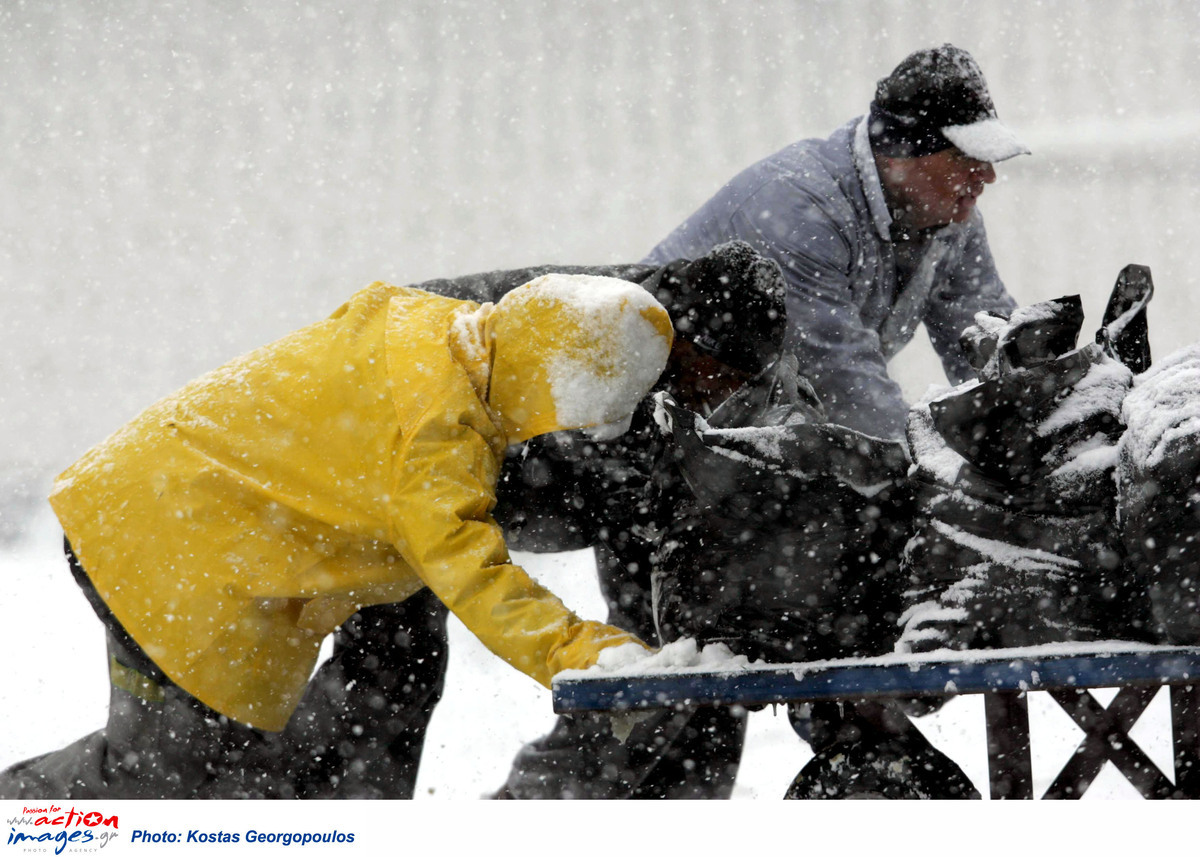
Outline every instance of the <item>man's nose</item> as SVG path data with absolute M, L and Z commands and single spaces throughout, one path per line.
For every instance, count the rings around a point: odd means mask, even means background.
M 992 163 L 981 161 L 977 161 L 971 168 L 972 174 L 977 178 L 987 184 L 994 183 L 996 179 L 996 173 Z

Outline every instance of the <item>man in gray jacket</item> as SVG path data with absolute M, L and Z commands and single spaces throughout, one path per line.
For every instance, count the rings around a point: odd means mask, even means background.
M 801 140 L 742 171 L 655 248 L 645 260 L 658 265 L 677 258 L 698 258 L 715 245 L 739 238 L 781 265 L 787 283 L 788 349 L 797 356 L 801 373 L 811 382 L 831 421 L 882 438 L 903 438 L 907 408 L 898 386 L 887 374 L 887 362 L 910 341 L 922 321 L 952 384 L 974 377 L 957 341 L 979 310 L 1007 314 L 1016 306 L 997 275 L 976 200 L 996 175 L 992 164 L 1029 151 L 1000 123 L 981 70 L 968 53 L 949 44 L 913 53 L 879 83 L 868 115 L 854 119 L 825 139 Z
M 966 51 L 948 45 L 912 54 L 879 84 L 868 115 L 851 121 L 826 140 L 801 140 L 743 171 L 654 249 L 645 261 L 653 265 L 704 257 L 716 246 L 740 239 L 779 264 L 786 284 L 787 346 L 798 358 L 800 373 L 812 383 L 829 421 L 880 438 L 903 439 L 907 406 L 885 366 L 924 321 L 950 379 L 957 383 L 973 374 L 956 341 L 980 310 L 1006 314 L 1016 307 L 997 276 L 975 200 L 996 177 L 991 164 L 1028 151 L 998 119 L 981 71 Z M 681 734 L 675 742 L 616 741 L 603 725 L 561 717 L 553 733 L 526 746 L 516 760 L 500 797 L 729 797 L 741 752 L 744 723 L 708 723 L 702 735 Z M 602 587 L 634 605 L 652 602 L 641 570 L 614 563 L 600 567 Z M 798 726 L 798 730 L 837 733 L 842 717 Z M 958 796 L 970 788 L 949 785 L 940 796 Z M 889 756 L 887 762 L 905 762 L 908 747 Z M 928 757 L 917 755 L 910 767 L 927 767 Z M 642 776 L 655 788 L 635 785 Z M 849 717 L 862 725 L 863 712 Z

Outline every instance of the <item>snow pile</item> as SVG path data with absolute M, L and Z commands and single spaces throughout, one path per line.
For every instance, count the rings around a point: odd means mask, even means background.
M 683 638 L 665 645 L 656 651 L 650 651 L 637 644 L 628 644 L 604 649 L 600 654 L 596 665 L 587 671 L 572 670 L 559 673 L 563 677 L 595 677 L 599 674 L 610 675 L 638 675 L 689 672 L 728 671 L 744 670 L 750 666 L 750 662 L 745 656 L 735 655 L 724 643 L 713 643 L 701 647 L 693 638 Z

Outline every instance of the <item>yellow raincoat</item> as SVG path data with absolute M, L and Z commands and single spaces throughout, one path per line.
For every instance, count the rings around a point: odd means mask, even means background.
M 215 710 L 260 729 L 281 731 L 302 695 L 324 637 L 365 605 L 402 601 L 427 586 L 497 655 L 546 686 L 558 670 L 591 666 L 604 647 L 635 641 L 619 628 L 582 620 L 510 561 L 501 531 L 490 514 L 505 446 L 539 433 L 622 421 L 661 373 L 672 339 L 667 313 L 640 288 L 619 281 L 551 275 L 515 290 L 493 307 L 379 283 L 362 290 L 331 317 L 229 363 L 152 406 L 59 476 L 50 501 L 93 585 L 122 625 L 172 680 Z M 600 308 L 577 301 L 580 294 L 608 296 Z

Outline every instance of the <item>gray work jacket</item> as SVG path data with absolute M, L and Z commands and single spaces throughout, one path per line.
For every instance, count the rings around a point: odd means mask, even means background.
M 696 258 L 718 244 L 740 238 L 780 264 L 787 282 L 788 344 L 825 407 L 831 421 L 880 438 L 903 438 L 907 408 L 898 385 L 887 375 L 887 362 L 912 339 L 918 325 L 924 323 L 949 380 L 956 384 L 974 377 L 957 340 L 979 311 L 1010 313 L 1015 305 L 998 277 L 986 237 L 982 216 L 976 210 L 968 221 L 932 231 L 907 282 L 899 282 L 889 214 L 871 151 L 864 117 L 846 124 L 828 138 L 799 141 L 742 171 L 649 253 L 644 262 L 661 265 L 675 258 Z

